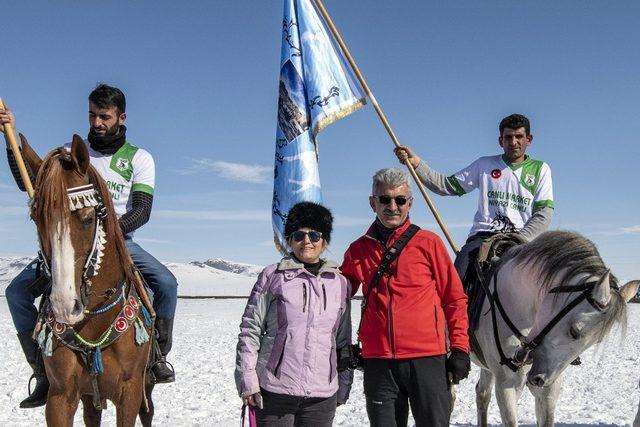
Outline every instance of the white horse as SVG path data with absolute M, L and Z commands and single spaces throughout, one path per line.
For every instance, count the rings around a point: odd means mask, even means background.
M 593 243 L 576 233 L 560 231 L 551 231 L 543 234 L 533 241 L 513 248 L 503 256 L 497 271 L 487 284 L 492 297 L 485 299 L 477 329 L 473 333 L 477 345 L 472 347 L 472 360 L 483 369 L 476 385 L 476 400 L 479 425 L 487 426 L 487 411 L 491 396 L 491 389 L 494 384 L 503 426 L 517 426 L 517 402 L 526 384 L 534 396 L 536 417 L 538 426 L 551 426 L 554 422 L 554 409 L 561 387 L 561 375 L 565 368 L 585 350 L 603 339 L 616 321 L 626 327 L 626 302 L 636 294 L 640 281 L 633 281 L 618 289 L 616 279 L 605 266 Z M 502 306 L 504 313 L 500 313 L 498 305 Z

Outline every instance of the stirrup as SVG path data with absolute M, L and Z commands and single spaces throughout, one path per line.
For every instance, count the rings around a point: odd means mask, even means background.
M 36 373 L 32 373 L 28 381 L 28 396 L 30 397 L 32 394 L 31 386 L 32 380 L 36 379 L 36 385 L 37 383 L 37 378 L 35 374 Z M 34 390 L 35 392 L 35 389 Z
M 155 366 L 156 366 L 162 363 L 166 365 L 168 369 L 172 372 L 174 380 L 175 382 L 175 370 L 171 362 L 167 361 L 165 357 L 163 355 L 163 357 L 157 360 L 150 366 L 149 371 L 151 373 L 152 377 L 152 382 L 155 384 L 159 384 L 156 379 L 155 373 L 154 370 Z

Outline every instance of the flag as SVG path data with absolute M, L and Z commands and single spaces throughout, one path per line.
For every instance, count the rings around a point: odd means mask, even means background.
M 272 215 L 275 245 L 284 254 L 287 247 L 284 235 L 284 226 L 289 209 L 301 200 L 322 203 L 321 189 L 318 166 L 317 133 L 334 121 L 346 116 L 366 103 L 364 97 L 343 57 L 310 0 L 285 0 L 282 27 L 282 41 L 277 122 Z

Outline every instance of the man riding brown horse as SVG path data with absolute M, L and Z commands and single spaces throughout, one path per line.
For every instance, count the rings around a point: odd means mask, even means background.
M 146 151 L 130 144 L 126 139 L 125 114 L 126 102 L 124 94 L 117 88 L 100 83 L 89 95 L 89 117 L 90 131 L 85 141 L 92 165 L 106 182 L 112 197 L 127 249 L 134 263 L 153 292 L 153 306 L 157 314 L 156 324 L 157 338 L 161 354 L 152 368 L 156 383 L 174 382 L 175 378 L 173 370 L 165 360 L 172 346 L 172 334 L 177 296 L 177 281 L 168 269 L 133 240 L 134 232 L 149 220 L 152 208 L 155 178 L 155 166 L 152 156 Z M 42 359 L 38 354 L 37 346 L 31 336 L 36 323 L 37 311 L 33 301 L 44 292 L 46 281 L 36 281 L 40 269 L 37 258 L 14 278 L 6 290 L 6 297 L 22 348 L 36 378 L 36 386 L 31 395 L 19 405 L 24 408 L 41 406 L 46 403 L 49 382 L 42 366 Z M 12 172 L 20 189 L 25 190 L 12 153 L 8 148 L 7 153 Z M 9 109 L 0 111 L 0 125 L 7 123 L 15 124 L 15 120 Z

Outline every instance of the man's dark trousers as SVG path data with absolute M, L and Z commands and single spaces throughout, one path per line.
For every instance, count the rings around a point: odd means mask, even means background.
M 407 427 L 409 406 L 410 407 L 417 427 L 432 427 L 449 426 L 449 422 L 451 407 L 451 396 L 448 388 L 445 365 L 446 356 L 439 356 L 405 359 L 364 359 L 364 388 L 368 417 L 372 427 Z

